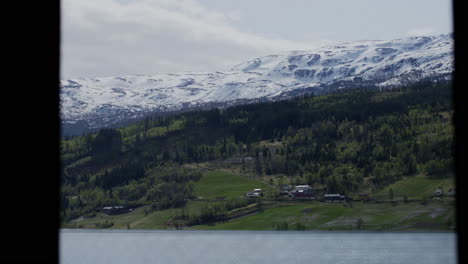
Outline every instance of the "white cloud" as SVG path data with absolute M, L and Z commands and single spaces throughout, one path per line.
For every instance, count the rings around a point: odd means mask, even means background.
M 315 48 L 309 44 L 294 42 L 277 38 L 260 36 L 250 33 L 243 32 L 230 25 L 230 21 L 241 18 L 239 14 L 217 12 L 207 9 L 194 0 L 132 0 L 62 0 L 62 78 L 93 77 L 139 74 L 151 74 L 186 71 L 202 71 L 225 70 L 245 60 L 284 50 Z
M 362 0 L 357 3 L 346 1 L 319 1 L 297 0 L 292 1 L 272 0 L 244 0 L 230 1 L 208 0 L 62 0 L 62 61 L 61 78 L 92 77 L 138 74 L 153 74 L 186 71 L 207 71 L 226 70 L 244 61 L 286 50 L 311 49 L 338 41 L 347 41 L 369 39 L 389 39 L 398 37 L 445 33 L 450 28 L 448 0 L 432 0 L 430 5 L 423 5 L 428 0 L 402 1 L 392 2 L 384 7 L 371 0 Z

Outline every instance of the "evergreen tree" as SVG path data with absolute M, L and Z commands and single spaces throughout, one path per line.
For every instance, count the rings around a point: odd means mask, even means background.
M 260 162 L 260 157 L 256 156 L 255 161 L 255 166 L 256 174 L 261 176 L 262 174 L 263 176 L 263 168 L 261 160 Z

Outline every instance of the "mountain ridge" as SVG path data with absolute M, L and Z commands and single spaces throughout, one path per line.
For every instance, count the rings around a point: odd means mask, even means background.
M 437 78 L 450 79 L 453 68 L 453 34 L 416 37 L 391 40 L 368 40 L 342 43 L 312 50 L 290 51 L 253 59 L 235 66 L 230 71 L 200 72 L 189 72 L 165 74 L 158 74 L 150 76 L 141 75 L 64 80 L 60 82 L 61 116 L 63 130 L 67 133 L 97 129 L 145 116 L 151 113 L 165 113 L 211 107 L 221 107 L 235 104 L 283 99 L 304 93 L 322 94 L 332 90 L 349 88 L 362 85 L 380 88 L 391 87 L 427 78 Z

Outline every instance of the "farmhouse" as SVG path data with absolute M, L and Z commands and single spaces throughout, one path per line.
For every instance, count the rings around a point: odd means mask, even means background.
M 346 200 L 346 196 L 345 195 L 337 194 L 325 194 L 324 197 L 324 201 L 327 202 L 342 202 Z
M 255 189 L 253 190 L 256 194 L 257 193 L 263 194 L 263 190 L 261 189 Z
M 294 189 L 297 190 L 308 190 L 312 188 L 308 185 L 296 185 Z
M 108 207 L 104 207 L 101 211 L 101 213 L 104 213 L 109 215 L 113 215 L 126 213 L 132 211 L 132 209 L 128 209 L 127 207 L 123 206 L 110 206 Z
M 264 194 L 262 189 L 254 189 L 253 191 L 249 191 L 246 193 L 246 197 L 249 198 L 255 198 L 263 196 Z
M 291 196 L 296 199 L 309 199 L 309 200 L 317 198 L 314 191 L 310 189 L 311 190 L 296 190 L 292 192 L 291 191 Z
M 295 199 L 314 199 L 316 198 L 316 194 L 314 190 L 308 185 L 297 185 L 290 193 L 291 197 Z
M 443 189 L 439 188 L 435 190 L 433 194 L 434 194 L 435 197 L 438 197 L 443 196 L 444 192 L 443 193 Z

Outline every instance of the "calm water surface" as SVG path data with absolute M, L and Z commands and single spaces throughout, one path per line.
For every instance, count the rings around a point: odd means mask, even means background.
M 318 231 L 310 232 L 240 231 L 203 231 L 139 230 L 78 230 L 62 229 L 60 233 L 60 263 L 66 264 L 91 263 L 129 263 L 133 264 L 144 263 L 205 263 L 209 264 L 232 263 L 264 263 L 275 264 L 302 263 L 361 264 L 365 263 L 424 264 L 451 264 L 457 263 L 456 245 L 456 233 L 399 233 L 377 232 L 336 232 Z

